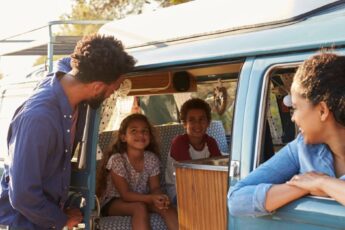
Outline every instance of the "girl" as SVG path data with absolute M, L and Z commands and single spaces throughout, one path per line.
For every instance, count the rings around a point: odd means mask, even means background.
M 98 172 L 98 180 L 97 194 L 101 199 L 101 212 L 103 216 L 121 216 L 128 215 L 132 217 L 132 229 L 150 229 L 149 213 L 150 211 L 158 213 L 164 220 L 169 230 L 178 229 L 177 212 L 170 204 L 169 198 L 161 191 L 159 178 L 160 174 L 160 164 L 157 153 L 157 145 L 154 138 L 153 129 L 146 117 L 141 114 L 132 114 L 125 118 L 121 123 L 117 139 L 112 149 L 102 160 L 101 166 Z
M 291 89 L 292 106 L 294 110 L 292 119 L 300 129 L 300 133 L 295 140 L 288 144 L 268 161 L 255 170 L 247 177 L 231 188 L 229 192 L 229 210 L 232 215 L 266 215 L 292 201 L 309 194 L 313 195 L 331 197 L 345 205 L 345 101 L 345 57 L 329 53 L 323 53 L 314 56 L 304 62 L 299 68 L 294 77 Z

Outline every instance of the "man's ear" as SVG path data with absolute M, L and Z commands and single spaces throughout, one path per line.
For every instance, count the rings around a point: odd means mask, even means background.
M 88 83 L 90 84 L 90 88 L 92 91 L 94 95 L 98 95 L 99 94 L 103 91 L 104 87 L 105 87 L 103 82 L 99 81 L 95 81 L 95 82 Z
M 318 106 L 319 106 L 320 120 L 322 121 L 326 121 L 329 116 L 331 111 L 330 110 L 326 103 L 323 101 L 321 101 Z

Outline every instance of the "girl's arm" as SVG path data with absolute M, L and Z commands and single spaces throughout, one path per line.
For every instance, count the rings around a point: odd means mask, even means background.
M 309 172 L 307 173 L 295 176 L 287 183 L 289 184 L 309 191 L 310 194 L 315 195 L 324 196 L 328 196 L 334 199 L 345 206 L 345 181 L 335 178 L 329 176 L 321 173 L 313 172 Z
M 160 174 L 159 174 L 155 176 L 151 176 L 149 179 L 149 183 L 150 193 L 153 194 L 162 194 L 162 191 L 160 185 L 160 178 L 159 180 Z
M 124 177 L 122 177 L 118 175 L 111 171 L 111 175 L 112 181 L 115 187 L 120 194 L 121 198 L 125 201 L 130 202 L 143 202 L 148 204 L 152 204 L 152 196 L 148 194 L 142 194 L 135 192 L 131 191 L 127 182 Z
M 160 174 L 159 174 L 155 176 L 151 176 L 149 180 L 150 193 L 159 195 L 160 196 L 155 196 L 154 203 L 155 206 L 159 209 L 167 209 L 170 204 L 170 200 L 168 196 L 162 192 L 160 185 Z

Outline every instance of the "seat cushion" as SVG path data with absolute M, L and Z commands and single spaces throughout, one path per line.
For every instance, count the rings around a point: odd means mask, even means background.
M 131 217 L 129 216 L 110 216 L 108 217 L 102 217 L 100 220 L 100 229 L 103 230 L 115 230 L 113 229 L 120 230 L 131 230 Z M 164 221 L 158 214 L 154 213 L 153 212 L 150 216 L 151 229 L 154 230 L 167 230 L 167 228 Z

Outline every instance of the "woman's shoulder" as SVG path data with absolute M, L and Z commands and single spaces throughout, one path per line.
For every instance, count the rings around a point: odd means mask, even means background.
M 301 163 L 304 161 L 309 161 L 313 159 L 318 158 L 320 154 L 329 152 L 327 146 L 324 144 L 305 144 L 303 134 L 298 134 L 296 138 L 285 146 L 284 148 L 280 150 L 277 154 L 279 153 L 284 155 L 288 155 L 297 161 Z

